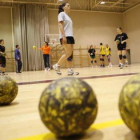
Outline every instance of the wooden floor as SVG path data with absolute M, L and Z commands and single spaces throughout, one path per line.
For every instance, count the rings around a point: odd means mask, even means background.
M 8 73 L 8 75 L 15 79 L 19 86 L 19 92 L 17 97 L 11 105 L 7 106 L 0 106 L 0 140 L 15 140 L 21 138 L 23 138 L 18 140 L 56 140 L 56 138 L 51 135 L 50 131 L 46 129 L 40 119 L 38 111 L 38 106 L 40 95 L 44 88 L 48 85 L 50 81 L 58 78 L 67 76 L 67 70 L 62 68 L 62 75 L 60 76 L 56 74 L 53 70 L 45 72 L 45 71 L 28 72 L 24 72 L 20 74 L 12 73 Z M 98 101 L 99 105 L 99 110 L 97 118 L 94 124 L 99 126 L 99 128 L 92 129 L 88 130 L 84 137 L 77 139 L 80 140 L 136 140 L 134 134 L 122 123 L 115 126 L 111 125 L 104 126 L 105 123 L 109 124 L 110 122 L 115 121 L 121 119 L 119 114 L 118 107 L 118 100 L 119 94 L 123 86 L 129 78 L 136 74 L 140 72 L 140 64 L 135 64 L 123 69 L 119 69 L 116 65 L 111 68 L 105 67 L 107 68 L 75 68 L 76 71 L 80 72 L 80 75 L 74 77 L 79 77 L 86 81 L 94 90 L 97 96 Z M 76 138 L 72 138 L 69 140 L 77 140 Z M 40 136 L 44 133 L 44 137 Z M 91 127 L 94 128 L 94 125 Z M 35 136 L 39 135 L 40 137 Z

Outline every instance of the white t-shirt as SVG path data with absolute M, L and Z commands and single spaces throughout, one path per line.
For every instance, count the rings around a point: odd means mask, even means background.
M 68 36 L 73 37 L 73 23 L 71 19 L 65 12 L 61 12 L 60 14 L 59 12 L 58 18 L 58 22 L 63 21 L 63 27 L 65 32 L 65 36 L 68 37 Z M 59 38 L 62 38 L 63 37 L 59 28 Z

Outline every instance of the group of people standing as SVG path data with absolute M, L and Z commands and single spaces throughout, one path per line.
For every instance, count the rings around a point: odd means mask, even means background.
M 0 75 L 8 75 L 5 73 L 6 65 L 6 58 L 8 58 L 7 54 L 6 53 L 6 49 L 4 45 L 4 39 L 0 39 Z M 16 48 L 14 52 L 15 52 L 15 56 L 16 66 L 16 73 L 21 73 L 22 64 L 21 60 L 21 56 L 20 51 L 19 52 L 20 47 L 21 46 L 17 45 L 14 47 Z
M 53 69 L 55 70 L 57 74 L 61 75 L 60 67 L 63 62 L 66 61 L 67 61 L 68 67 L 68 75 L 73 75 L 73 74 L 77 75 L 80 73 L 74 71 L 72 67 L 73 55 L 73 50 L 75 42 L 75 40 L 73 36 L 73 23 L 71 19 L 68 14 L 70 11 L 70 5 L 67 1 L 59 6 L 58 13 L 58 20 L 59 34 L 60 42 L 62 45 L 65 51 L 65 52 L 57 62 L 57 63 L 53 65 Z M 128 38 L 127 34 L 123 32 L 121 27 L 120 27 L 118 28 L 117 29 L 117 33 L 118 33 L 114 40 L 116 45 L 117 45 L 118 50 L 119 62 L 119 66 L 122 70 L 123 66 L 123 58 L 125 62 L 125 64 L 129 64 L 128 63 L 126 55 L 126 45 Z M 43 47 L 39 48 L 39 50 L 43 51 L 43 55 L 45 70 L 50 70 L 50 59 L 51 49 L 48 44 L 48 42 L 45 42 Z M 105 55 L 107 56 L 109 64 L 109 66 L 112 66 L 110 58 L 111 58 L 111 49 L 107 44 L 105 49 L 102 43 L 100 43 L 100 57 L 101 67 L 105 67 L 105 65 L 104 61 Z M 6 56 L 4 44 L 4 40 L 2 39 L 0 39 L 0 71 L 2 75 L 5 75 L 6 60 Z M 22 64 L 20 50 L 19 52 L 20 46 L 18 45 L 16 45 L 15 53 L 15 57 L 16 63 L 17 64 L 16 71 L 17 73 L 21 73 Z M 95 57 L 96 51 L 91 44 L 89 51 L 88 52 L 90 56 L 91 60 L 91 61 L 92 66 L 94 61 L 95 62 L 97 66 L 97 61 Z
M 62 56 L 54 66 L 53 64 L 53 69 L 56 70 L 57 74 L 61 74 L 60 69 L 61 64 L 69 58 L 73 53 L 73 49 L 75 42 L 73 35 L 73 23 L 71 19 L 68 14 L 70 11 L 70 4 L 66 2 L 59 6 L 58 15 L 58 23 L 59 29 L 60 41 L 65 50 L 65 54 L 63 55 Z M 123 58 L 127 66 L 128 62 L 126 55 L 126 45 L 128 38 L 127 34 L 123 32 L 121 27 L 120 27 L 118 28 L 117 29 L 117 33 L 118 33 L 114 40 L 116 45 L 117 45 L 119 60 L 119 66 L 121 70 L 123 67 Z M 107 44 L 106 48 L 104 47 L 102 43 L 100 43 L 100 57 L 101 67 L 105 67 L 104 59 L 106 54 L 108 60 L 109 66 L 112 66 L 111 59 L 111 49 Z M 97 59 L 96 61 L 95 54 L 96 52 L 95 47 L 94 49 L 92 45 L 91 46 L 88 52 L 89 52 L 91 60 L 92 65 L 93 64 L 93 60 L 97 65 Z M 69 66 L 70 68 L 71 66 L 68 62 Z
M 99 52 L 96 51 L 97 47 L 95 45 L 93 48 L 93 45 L 91 45 L 88 51 L 91 61 L 90 60 L 92 67 L 94 67 L 93 63 L 94 61 L 97 68 L 97 63 L 96 54 L 98 54 L 100 59 L 100 65 L 101 63 L 100 67 L 105 67 L 105 56 L 107 56 L 108 62 L 108 67 L 112 67 L 111 58 L 111 49 L 108 45 L 107 43 L 105 48 L 101 42 L 100 44 L 100 48 L 98 48 L 99 50 Z

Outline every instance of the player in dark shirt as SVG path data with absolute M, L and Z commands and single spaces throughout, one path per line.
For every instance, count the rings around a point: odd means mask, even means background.
M 0 71 L 1 75 L 5 75 L 6 59 L 6 55 L 5 51 L 4 40 L 2 39 L 0 39 Z
M 95 47 L 95 45 L 93 49 L 93 45 L 91 45 L 88 51 L 89 55 L 91 59 L 91 64 L 93 68 L 93 60 L 95 63 L 97 67 L 97 63 L 95 54 L 96 52 Z
M 128 37 L 126 33 L 122 32 L 122 28 L 120 27 L 118 28 L 117 29 L 118 35 L 116 35 L 115 40 L 114 40 L 116 45 L 117 45 L 118 50 L 119 60 L 120 64 L 119 65 L 122 70 L 123 67 L 123 58 L 125 61 L 125 63 L 127 67 L 128 63 L 126 55 L 126 48 Z

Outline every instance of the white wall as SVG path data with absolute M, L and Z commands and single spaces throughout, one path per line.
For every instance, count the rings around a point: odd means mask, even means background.
M 123 19 L 124 29 L 127 33 L 129 38 L 128 42 L 128 46 L 130 49 L 131 53 L 131 57 L 132 63 L 140 63 L 140 45 L 139 47 L 140 41 L 140 5 L 136 7 L 135 8 L 128 11 L 123 14 Z

